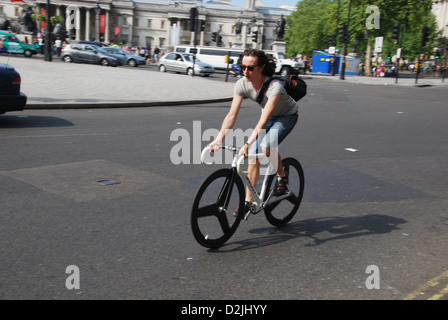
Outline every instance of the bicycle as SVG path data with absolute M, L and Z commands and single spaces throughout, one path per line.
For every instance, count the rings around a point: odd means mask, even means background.
M 196 193 L 191 212 L 191 225 L 193 234 L 197 242 L 206 248 L 218 248 L 228 241 L 235 232 L 242 219 L 247 220 L 250 214 L 257 214 L 263 210 L 269 223 L 278 227 L 284 226 L 294 217 L 300 205 L 304 190 L 304 175 L 302 167 L 298 160 L 290 157 L 282 160 L 282 164 L 288 177 L 288 191 L 282 196 L 273 196 L 273 182 L 276 175 L 277 169 L 269 165 L 259 193 L 249 180 L 247 172 L 242 170 L 245 155 L 238 157 L 239 148 L 232 146 L 220 146 L 221 149 L 229 150 L 234 152 L 234 157 L 230 168 L 222 168 L 209 175 L 203 182 Z M 245 200 L 246 186 L 250 190 L 253 200 L 247 213 L 243 211 Z M 208 145 L 201 153 L 201 163 L 211 165 L 212 163 L 204 161 L 208 150 Z M 261 160 L 266 155 L 262 154 L 249 155 L 249 158 L 257 157 Z

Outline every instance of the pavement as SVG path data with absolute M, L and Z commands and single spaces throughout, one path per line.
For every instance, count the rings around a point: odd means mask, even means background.
M 234 82 L 218 81 L 200 77 L 190 77 L 173 73 L 150 72 L 140 67 L 136 68 L 122 67 L 105 67 L 97 65 L 62 63 L 58 61 L 48 62 L 39 57 L 26 58 L 20 57 L 9 57 L 2 55 L 0 59 L 0 63 L 9 63 L 21 74 L 22 82 L 21 91 L 27 95 L 28 99 L 25 109 L 97 108 L 131 107 L 168 106 L 184 104 L 194 104 L 232 101 Z M 354 76 L 347 76 L 341 81 L 339 75 L 307 74 L 302 77 L 308 79 L 314 78 L 351 83 L 381 85 L 416 86 L 414 78 L 400 78 L 397 85 L 394 78 L 381 78 Z M 448 80 L 422 78 L 418 82 L 418 86 L 422 87 L 431 86 L 448 86 Z

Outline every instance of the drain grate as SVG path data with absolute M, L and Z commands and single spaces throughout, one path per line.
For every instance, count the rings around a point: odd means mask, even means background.
M 111 185 L 120 184 L 120 182 L 115 180 L 101 180 L 97 181 L 100 185 L 105 186 Z

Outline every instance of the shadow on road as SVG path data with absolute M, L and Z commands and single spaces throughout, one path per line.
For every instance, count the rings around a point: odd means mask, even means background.
M 262 236 L 243 241 L 231 242 L 216 250 L 209 250 L 212 252 L 228 252 L 252 249 L 274 245 L 283 242 L 300 237 L 306 237 L 313 241 L 304 246 L 314 246 L 321 245 L 329 241 L 347 239 L 372 235 L 388 233 L 399 229 L 398 225 L 406 223 L 406 220 L 385 215 L 366 215 L 357 217 L 326 217 L 309 219 L 292 223 L 280 228 L 274 227 L 267 227 L 250 230 L 250 233 L 259 234 L 263 234 Z
M 28 128 L 51 127 L 67 127 L 75 125 L 71 122 L 60 118 L 48 116 L 39 116 L 17 115 L 0 115 L 0 128 Z

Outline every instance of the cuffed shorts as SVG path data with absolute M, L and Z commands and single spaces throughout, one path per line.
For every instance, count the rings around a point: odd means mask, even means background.
M 279 116 L 275 117 L 271 117 L 267 124 L 264 132 L 258 137 L 257 141 L 250 146 L 249 150 L 249 154 L 256 154 L 261 153 L 263 148 L 270 150 L 276 150 L 278 146 L 286 137 L 292 130 L 296 124 L 298 120 L 298 114 L 296 113 L 292 115 Z

